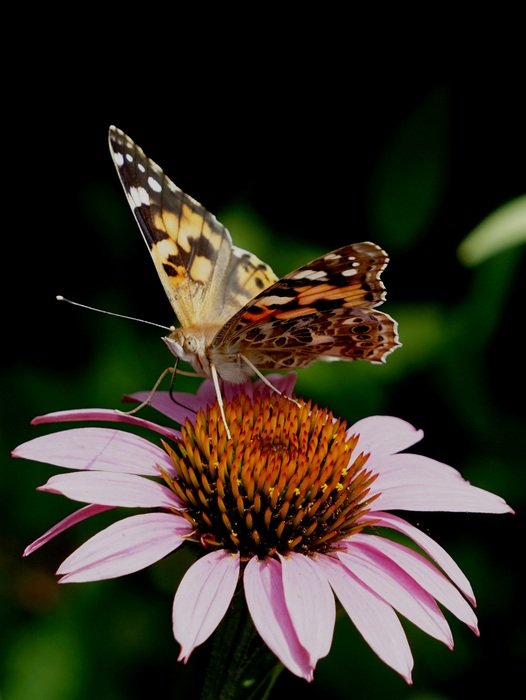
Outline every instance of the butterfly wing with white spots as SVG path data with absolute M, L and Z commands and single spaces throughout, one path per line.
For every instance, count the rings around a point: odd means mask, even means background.
M 209 340 L 225 322 L 252 298 L 278 279 L 271 268 L 252 254 L 233 245 L 229 231 L 200 204 L 180 190 L 163 172 L 161 168 L 144 154 L 143 150 L 119 129 L 110 126 L 109 137 L 110 150 L 119 176 L 131 208 L 150 251 L 159 276 L 180 324 L 183 328 L 197 325 L 210 326 Z

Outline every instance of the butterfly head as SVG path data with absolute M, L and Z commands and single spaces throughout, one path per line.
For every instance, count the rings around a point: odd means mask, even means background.
M 209 362 L 206 355 L 206 347 L 204 334 L 186 331 L 181 328 L 177 328 L 168 336 L 163 337 L 163 340 L 172 354 L 179 359 L 190 364 L 196 373 L 200 376 L 210 377 L 210 369 Z

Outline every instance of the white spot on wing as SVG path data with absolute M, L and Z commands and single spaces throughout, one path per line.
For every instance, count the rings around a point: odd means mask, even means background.
M 124 163 L 124 158 L 122 153 L 118 153 L 118 152 L 114 154 L 114 159 L 117 165 L 121 168 Z
M 138 190 L 141 201 L 143 204 L 148 205 L 150 204 L 150 198 L 148 193 L 143 187 L 139 187 Z
M 140 207 L 143 205 L 150 205 L 150 198 L 148 192 L 142 187 L 130 187 L 129 192 L 129 197 L 133 203 L 136 208 Z
M 305 269 L 299 271 L 292 276 L 291 279 L 302 279 L 317 280 L 326 279 L 328 274 L 323 270 L 315 270 Z
M 126 156 L 126 160 L 131 163 L 132 161 L 133 163 L 133 156 L 131 154 L 127 153 Z
M 159 182 L 154 178 L 150 176 L 148 178 L 148 183 L 153 191 L 156 192 L 161 192 L 162 188 Z
M 142 173 L 146 172 L 145 171 L 145 168 L 142 163 L 139 163 L 138 166 L 139 171 Z
M 340 274 L 345 277 L 349 277 L 357 274 L 357 270 L 353 269 L 347 269 Z

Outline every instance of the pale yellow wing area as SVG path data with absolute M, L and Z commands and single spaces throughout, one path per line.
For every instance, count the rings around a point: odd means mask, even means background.
M 271 268 L 252 254 L 234 246 L 228 230 L 200 204 L 177 187 L 163 172 L 130 138 L 117 128 L 110 127 L 109 138 L 110 150 L 121 182 L 144 239 L 148 246 L 161 281 L 179 322 L 183 328 L 193 326 L 210 326 L 216 330 L 253 298 L 277 280 Z

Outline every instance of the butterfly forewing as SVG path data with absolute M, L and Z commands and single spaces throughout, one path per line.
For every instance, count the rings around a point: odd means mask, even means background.
M 117 171 L 130 205 L 150 251 L 158 273 L 171 304 L 182 327 L 211 325 L 214 331 L 251 299 L 277 279 L 270 267 L 251 254 L 233 245 L 229 231 L 200 204 L 180 190 L 163 172 L 134 142 L 119 129 L 111 126 L 109 136 L 110 148 Z

